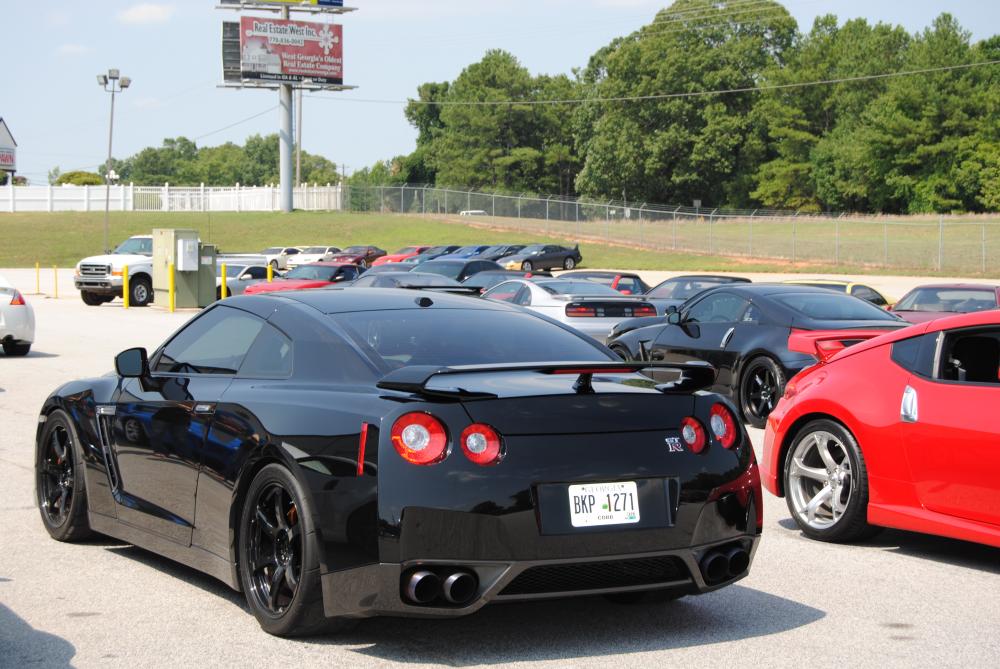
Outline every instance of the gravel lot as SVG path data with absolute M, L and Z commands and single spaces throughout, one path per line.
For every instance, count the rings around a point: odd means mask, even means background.
M 665 604 L 628 607 L 593 599 L 491 607 L 470 618 L 441 622 L 388 619 L 365 620 L 346 635 L 290 642 L 265 635 L 247 611 L 241 596 L 208 577 L 131 546 L 107 540 L 68 546 L 48 539 L 34 505 L 32 463 L 37 411 L 48 392 L 67 380 L 108 372 L 114 353 L 136 344 L 153 348 L 193 314 L 150 309 L 121 310 L 119 302 L 99 308 L 84 307 L 64 273 L 59 300 L 28 295 L 38 320 L 38 340 L 29 358 L 0 358 L 0 553 L 0 666 L 253 666 L 265 665 L 374 667 L 395 664 L 436 666 L 511 665 L 595 667 L 626 666 L 825 666 L 995 666 L 1000 652 L 1000 550 L 943 539 L 886 530 L 866 545 L 836 546 L 806 540 L 794 528 L 783 501 L 765 495 L 765 535 L 749 578 L 711 595 Z M 872 284 L 899 297 L 916 279 L 873 276 Z M 0 270 L 26 292 L 34 289 L 34 271 Z M 50 292 L 51 270 L 41 286 Z

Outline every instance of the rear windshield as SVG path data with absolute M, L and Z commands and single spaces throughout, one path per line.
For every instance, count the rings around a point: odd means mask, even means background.
M 993 309 L 997 307 L 996 292 L 992 289 L 948 288 L 920 288 L 913 291 L 906 296 L 896 305 L 895 310 L 900 311 L 922 311 L 966 313 L 983 310 Z
M 457 365 L 565 361 L 606 362 L 615 358 L 588 339 L 527 313 L 471 309 L 423 309 L 361 312 L 331 316 L 363 350 L 390 369 L 418 365 Z
M 395 252 L 395 255 L 407 255 L 414 254 L 418 252 L 418 247 L 405 247 L 400 249 Z
M 609 286 L 586 280 L 568 281 L 570 280 L 538 282 L 539 286 L 551 294 L 586 295 L 596 295 L 621 296 L 619 292 Z
M 894 321 L 898 322 L 898 318 L 862 299 L 830 292 L 818 292 L 816 293 L 793 293 L 776 295 L 774 299 L 780 303 L 809 318 L 817 320 L 875 320 Z
M 352 246 L 344 249 L 343 253 L 352 254 L 358 254 L 367 252 L 368 247 L 364 246 Z
M 328 247 L 308 247 L 304 249 L 303 248 L 303 252 L 309 254 L 325 254 Z

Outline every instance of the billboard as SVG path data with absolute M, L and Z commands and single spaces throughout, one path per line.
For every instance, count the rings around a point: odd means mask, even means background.
M 16 149 L 17 145 L 12 136 L 4 120 L 0 117 L 0 172 L 16 172 Z
M 308 80 L 317 84 L 343 85 L 343 45 L 342 26 L 338 25 L 290 20 L 243 16 L 240 22 L 239 46 L 240 52 L 240 77 L 282 83 L 293 83 Z
M 305 5 L 321 7 L 344 7 L 344 0 L 222 0 L 222 4 L 259 4 L 282 5 Z

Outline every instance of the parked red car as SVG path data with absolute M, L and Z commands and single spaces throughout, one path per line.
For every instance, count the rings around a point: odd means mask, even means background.
M 1000 311 L 987 311 L 939 319 L 882 335 L 843 350 L 835 333 L 794 333 L 788 347 L 817 356 L 822 362 L 801 372 L 787 384 L 785 395 L 768 418 L 761 470 L 763 484 L 771 493 L 786 497 L 792 517 L 806 536 L 825 541 L 849 541 L 863 538 L 884 526 L 945 536 L 1000 547 L 1000 428 L 995 413 L 1000 403 Z
M 355 264 L 362 268 L 366 268 L 370 266 L 378 259 L 387 255 L 386 251 L 374 246 L 368 246 L 360 245 L 349 247 L 331 257 L 328 262 L 343 264 Z
M 409 258 L 413 257 L 422 253 L 432 247 L 423 245 L 405 247 L 391 254 L 385 255 L 371 262 L 371 266 L 375 266 L 384 264 L 401 262 Z
M 910 291 L 893 306 L 891 310 L 911 323 L 921 323 L 958 313 L 968 313 L 993 309 L 997 309 L 1000 301 L 1000 286 L 981 284 L 939 284 L 919 286 Z
M 333 284 L 352 281 L 358 277 L 362 271 L 357 265 L 331 262 L 321 262 L 298 266 L 281 277 L 276 277 L 272 283 L 263 282 L 248 286 L 243 294 L 248 295 L 281 291 L 300 290 L 326 287 Z

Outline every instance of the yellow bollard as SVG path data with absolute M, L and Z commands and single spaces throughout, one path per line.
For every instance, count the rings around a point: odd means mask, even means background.
M 41 295 L 40 286 L 40 263 L 36 262 L 35 266 L 36 272 L 36 288 L 35 295 Z
M 228 294 L 227 277 L 227 266 L 224 262 L 221 266 L 221 278 L 220 295 L 220 299 L 226 299 Z
M 130 305 L 129 273 L 128 265 L 124 265 L 122 270 L 123 284 L 123 291 L 122 296 L 124 309 L 128 309 Z
M 54 264 L 53 268 L 54 278 L 54 298 L 58 300 L 58 269 Z
M 272 264 L 268 263 L 267 268 L 267 280 L 268 284 L 273 282 L 273 277 L 274 269 Z
M 169 311 L 174 314 L 175 310 L 175 267 L 174 263 L 169 263 L 169 279 L 168 283 L 169 303 Z

